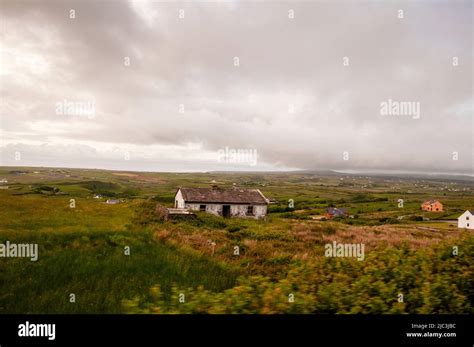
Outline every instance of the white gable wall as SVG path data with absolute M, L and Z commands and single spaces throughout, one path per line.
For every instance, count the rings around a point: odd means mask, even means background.
M 466 211 L 459 217 L 458 218 L 458 228 L 474 229 L 474 216 L 470 211 Z
M 181 190 L 180 188 L 176 194 L 175 199 L 175 208 L 185 208 L 185 202 L 182 195 Z

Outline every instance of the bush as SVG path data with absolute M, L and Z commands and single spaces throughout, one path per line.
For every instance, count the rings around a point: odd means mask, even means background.
M 120 186 L 117 184 L 109 182 L 97 181 L 87 181 L 82 183 L 79 185 L 91 191 L 96 194 L 100 194 L 104 196 L 115 196 L 115 191 L 120 189 Z
M 407 218 L 406 219 L 406 220 L 411 221 L 423 221 L 423 216 L 418 216 L 418 215 L 416 216 L 410 216 Z
M 329 225 L 324 225 L 322 229 L 323 234 L 328 235 L 334 235 L 336 233 L 336 229 L 333 225 L 327 224 Z
M 379 219 L 379 222 L 385 224 L 397 224 L 401 222 L 398 219 L 389 217 L 384 217 Z
M 164 204 L 173 204 L 175 199 L 174 195 L 159 195 L 151 197 L 151 200 Z
M 224 217 L 214 215 L 206 212 L 196 212 L 192 211 L 196 214 L 196 218 L 191 219 L 187 218 L 183 221 L 186 223 L 198 227 L 207 227 L 217 229 L 225 229 L 227 226 L 227 224 L 223 218 Z
M 41 186 L 34 188 L 33 191 L 35 193 L 44 194 L 56 194 L 60 193 L 60 189 L 59 188 L 45 185 L 41 185 Z
M 378 314 L 382 313 L 441 314 L 445 313 L 458 314 L 474 313 L 474 236 L 465 235 L 456 240 L 423 250 L 411 250 L 406 246 L 395 249 L 386 247 L 371 251 L 362 262 L 352 258 L 322 258 L 321 260 L 291 265 L 287 277 L 276 282 L 261 276 L 256 276 L 239 279 L 235 287 L 217 293 L 206 290 L 202 287 L 182 289 L 175 287 L 170 301 L 166 301 L 159 287 L 152 287 L 154 302 L 148 302 L 136 298 L 124 301 L 125 311 L 131 313 L 215 313 L 224 314 L 275 313 L 307 313 Z M 457 245 L 461 251 L 456 257 L 452 253 L 452 244 Z M 186 303 L 179 303 L 177 296 L 185 292 Z M 404 296 L 404 302 L 398 302 L 398 296 L 401 292 Z M 294 302 L 289 301 L 290 294 L 294 296 Z
M 135 213 L 132 219 L 132 223 L 138 225 L 143 226 L 155 223 L 162 223 L 165 219 L 167 212 L 166 208 L 158 204 L 151 200 L 147 200 L 139 204 L 135 209 Z
M 274 206 L 270 205 L 268 208 L 267 212 L 270 213 L 275 213 L 290 212 L 294 211 L 294 208 L 291 208 L 286 205 L 282 205 Z
M 241 230 L 242 229 L 238 226 L 230 226 L 226 229 L 230 232 L 237 232 Z

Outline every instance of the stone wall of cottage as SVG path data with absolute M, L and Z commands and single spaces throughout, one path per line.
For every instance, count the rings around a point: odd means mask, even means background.
M 253 215 L 248 215 L 247 213 L 249 204 L 228 204 L 230 207 L 230 215 L 233 217 L 256 218 L 262 218 L 266 216 L 267 210 L 267 205 L 253 205 Z M 199 211 L 201 205 L 205 205 L 205 211 L 213 214 L 222 216 L 223 208 L 223 204 L 194 204 L 186 203 L 184 207 L 195 211 Z

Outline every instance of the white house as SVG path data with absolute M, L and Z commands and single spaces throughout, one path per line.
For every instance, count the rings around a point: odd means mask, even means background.
M 175 208 L 192 210 L 197 211 L 203 211 L 225 217 L 261 218 L 266 217 L 268 201 L 262 193 L 257 189 L 227 188 L 221 188 L 214 185 L 212 188 L 186 188 L 182 187 L 177 190 L 175 197 Z
M 458 217 L 458 228 L 474 229 L 474 210 L 466 210 L 462 215 Z

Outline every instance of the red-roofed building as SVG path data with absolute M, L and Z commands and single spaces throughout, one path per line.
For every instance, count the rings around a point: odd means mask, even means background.
M 424 211 L 433 212 L 443 212 L 443 204 L 437 200 L 427 200 L 421 205 L 421 209 Z

